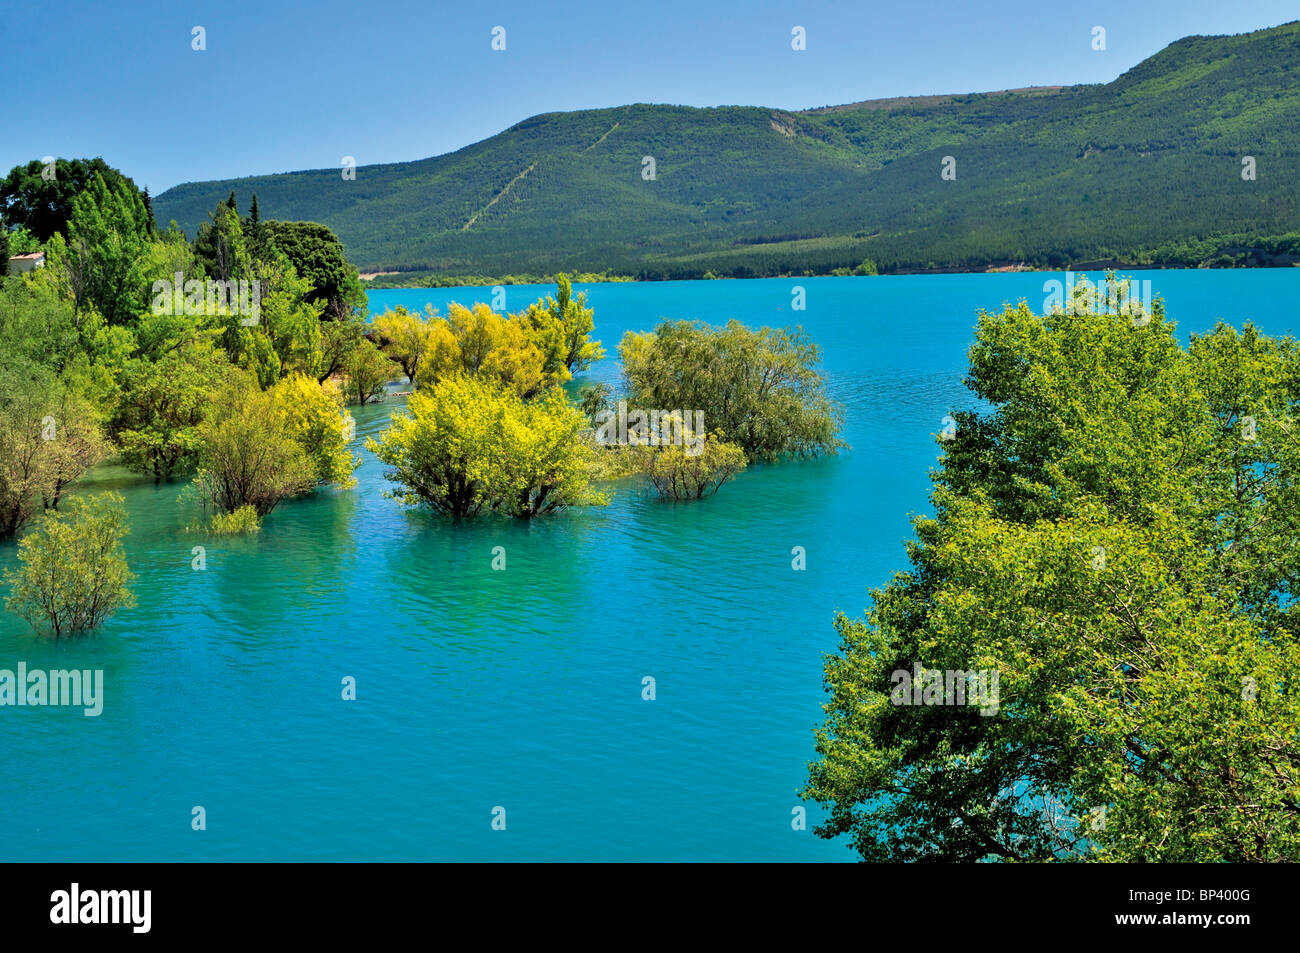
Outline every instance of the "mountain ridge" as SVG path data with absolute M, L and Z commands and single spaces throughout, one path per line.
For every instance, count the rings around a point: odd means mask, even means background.
M 879 99 L 793 111 L 757 106 L 691 107 L 644 103 L 532 116 L 453 152 L 416 160 L 357 167 L 355 181 L 345 181 L 336 168 L 181 184 L 153 198 L 160 223 L 174 219 L 191 234 L 214 204 L 234 189 L 245 206 L 256 191 L 264 217 L 321 221 L 337 231 L 353 261 L 367 271 L 422 271 L 434 276 L 606 270 L 643 277 L 820 272 L 873 258 L 885 271 L 978 268 L 1019 261 L 1045 266 L 1146 256 L 1156 263 L 1256 244 L 1300 231 L 1300 208 L 1291 194 L 1300 168 L 1300 20 L 1247 34 L 1178 39 L 1107 83 Z M 1254 181 L 1242 179 L 1238 162 L 1250 154 L 1261 167 Z M 955 158 L 956 178 L 940 178 L 947 155 Z M 654 157 L 654 178 L 643 177 L 644 157 Z

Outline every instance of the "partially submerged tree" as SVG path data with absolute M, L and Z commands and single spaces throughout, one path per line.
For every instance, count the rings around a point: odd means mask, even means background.
M 78 634 L 99 626 L 116 611 L 136 604 L 129 587 L 135 576 L 127 566 L 122 540 L 128 531 L 121 495 L 109 493 L 70 500 L 64 512 L 47 512 L 34 530 L 18 543 L 19 569 L 5 573 L 5 582 L 10 591 L 5 608 L 27 619 L 38 630 L 46 626 L 56 638 Z
M 586 426 L 586 419 L 569 401 L 560 389 L 554 388 L 539 400 L 523 402 L 507 392 L 503 397 L 496 445 L 484 473 L 488 491 L 497 502 L 497 508 L 513 517 L 530 519 L 568 506 L 605 503 L 605 498 L 591 490 L 592 470 L 589 448 L 577 438 Z
M 730 479 L 747 466 L 744 452 L 737 445 L 724 442 L 713 435 L 705 435 L 699 444 L 693 445 L 688 437 L 686 444 L 643 448 L 645 473 L 651 485 L 661 496 L 678 501 L 702 499 L 714 494 Z
M 415 391 L 408 404 L 408 414 L 396 415 L 390 428 L 366 446 L 391 468 L 387 476 L 402 488 L 387 494 L 409 505 L 427 505 L 436 511 L 462 518 L 494 509 L 521 518 L 530 518 L 568 506 L 605 501 L 591 490 L 590 449 L 578 439 L 587 422 L 558 390 L 540 400 L 527 403 L 499 382 L 457 374 Z
M 629 405 L 641 408 L 681 409 L 693 419 L 693 411 L 703 411 L 705 428 L 727 442 L 738 444 L 750 459 L 834 453 L 844 445 L 838 437 L 842 414 L 827 396 L 819 365 L 820 351 L 801 329 L 751 329 L 734 320 L 721 329 L 689 321 L 661 322 L 654 333 L 627 332 L 619 346 Z
M 127 371 L 124 392 L 112 429 L 121 448 L 123 461 L 130 468 L 152 476 L 156 482 L 191 471 L 196 467 L 202 452 L 202 424 L 220 403 L 219 392 L 230 386 L 232 372 L 222 352 L 205 341 L 189 341 L 178 345 L 156 362 L 139 361 L 132 363 Z
M 584 369 L 605 355 L 600 342 L 591 340 L 590 336 L 594 329 L 594 311 L 586 306 L 586 292 L 580 292 L 575 298 L 568 275 L 560 274 L 557 279 L 557 294 L 528 308 L 521 317 L 529 323 L 545 342 L 543 349 L 546 354 L 546 372 L 562 380 Z M 562 379 L 559 374 L 561 367 L 565 372 Z
M 309 456 L 297 438 L 297 425 L 281 411 L 274 394 L 248 386 L 231 394 L 202 425 L 202 464 L 193 483 L 201 500 L 212 506 L 215 513 L 233 513 L 246 505 L 252 507 L 259 517 L 264 517 L 283 501 L 307 492 L 318 483 L 318 464 Z
M 273 400 L 289 425 L 290 432 L 312 461 L 317 484 L 330 484 L 343 488 L 355 486 L 354 472 L 361 462 L 347 447 L 355 431 L 355 421 L 345 409 L 340 389 L 331 382 L 322 384 L 302 374 L 281 380 L 272 390 Z
M 435 310 L 429 305 L 424 316 L 399 306 L 374 318 L 372 323 L 379 343 L 386 354 L 400 365 L 409 382 L 414 383 L 422 363 L 432 346 L 438 318 Z
M 350 354 L 344 366 L 344 390 L 349 399 L 360 405 L 382 398 L 386 387 L 398 375 L 399 367 L 368 340 L 363 340 Z
M 19 532 L 30 519 L 43 509 L 56 509 L 66 488 L 105 455 L 106 449 L 95 410 L 69 387 L 38 370 L 0 370 L 0 539 Z
M 495 313 L 486 304 L 478 303 L 471 309 L 452 302 L 446 317 L 434 320 L 428 348 L 416 375 L 417 386 L 424 386 L 462 374 L 500 382 L 525 400 L 537 396 L 550 386 L 568 379 L 568 372 L 558 365 L 548 372 L 544 343 L 528 321 Z

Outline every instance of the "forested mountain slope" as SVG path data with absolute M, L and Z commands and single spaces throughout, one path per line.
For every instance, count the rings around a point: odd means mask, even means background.
M 1300 178 L 1300 22 L 1239 36 L 1183 38 L 1108 84 L 876 101 L 797 112 L 755 107 L 694 108 L 646 104 L 536 116 L 454 153 L 413 162 L 358 167 L 351 182 L 336 168 L 176 186 L 153 200 L 160 223 L 175 219 L 189 234 L 233 188 L 244 206 L 255 191 L 265 218 L 320 221 L 335 229 L 362 270 L 417 269 L 452 275 L 603 271 L 654 277 L 823 271 L 872 259 L 885 271 L 975 268 L 1013 262 L 1058 266 L 1107 260 L 1192 264 L 1216 259 L 1276 263 L 1300 253 L 1300 210 L 1295 199 Z M 1256 179 L 1242 179 L 1242 159 L 1255 157 Z M 955 159 L 955 180 L 940 177 L 944 156 Z M 642 177 L 646 155 L 654 158 L 654 180 Z

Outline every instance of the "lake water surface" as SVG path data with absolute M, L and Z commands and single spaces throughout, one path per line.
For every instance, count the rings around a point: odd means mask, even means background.
M 767 324 L 802 323 L 822 348 L 831 394 L 844 405 L 850 450 L 832 459 L 754 467 L 707 501 L 674 506 L 620 485 L 612 504 L 522 524 L 494 518 L 458 525 L 383 498 L 383 466 L 362 447 L 358 487 L 281 505 L 254 539 L 229 541 L 189 536 L 174 484 L 157 487 L 113 466 L 94 470 L 78 491 L 117 489 L 127 500 L 133 533 L 126 541 L 138 602 L 90 638 L 52 644 L 12 615 L 0 613 L 0 668 L 104 669 L 103 715 L 88 719 L 77 709 L 0 707 L 0 860 L 381 860 L 385 859 L 852 860 L 848 847 L 790 827 L 822 702 L 821 655 L 834 649 L 833 613 L 862 614 L 874 587 L 904 566 L 909 514 L 927 512 L 927 480 L 943 415 L 972 401 L 960 382 L 977 310 L 1024 298 L 1040 309 L 1050 273 L 617 284 L 585 285 L 608 356 L 587 377 L 616 382 L 615 346 L 625 330 L 648 330 L 665 317 Z M 1295 328 L 1300 268 L 1257 271 L 1146 271 L 1183 332 L 1208 330 L 1218 318 L 1280 334 Z M 491 288 L 372 291 L 372 312 L 391 306 L 491 302 Z M 358 437 L 378 434 L 400 401 L 357 410 Z M 505 307 L 517 311 L 554 287 L 508 286 Z M 192 546 L 206 546 L 207 571 L 191 570 Z M 357 701 L 340 700 L 343 677 L 356 677 Z M 15 565 L 15 546 L 0 544 L 0 570 Z M 207 831 L 190 829 L 195 805 L 206 808 Z M 806 571 L 790 568 L 794 546 L 806 549 Z M 507 571 L 490 569 L 496 546 L 506 549 Z M 795 285 L 806 290 L 806 311 L 791 310 Z M 657 699 L 640 697 L 646 675 L 656 678 Z M 496 806 L 506 808 L 507 830 L 491 829 Z

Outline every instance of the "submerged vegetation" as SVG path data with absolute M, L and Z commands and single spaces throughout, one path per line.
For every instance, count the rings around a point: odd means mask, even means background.
M 827 398 L 818 366 L 821 354 L 799 329 L 753 331 L 734 321 L 724 329 L 686 322 L 665 322 L 653 333 L 628 335 L 618 349 L 625 369 L 625 390 L 615 412 L 613 394 L 604 385 L 583 390 L 577 405 L 560 387 L 604 353 L 600 343 L 589 339 L 595 321 L 582 293 L 574 296 L 569 281 L 562 276 L 556 294 L 514 315 L 500 315 L 481 303 L 470 309 L 452 303 L 445 319 L 429 308 L 424 316 L 399 308 L 375 318 L 376 337 L 416 387 L 404 415 L 370 447 L 391 469 L 387 476 L 404 487 L 392 496 L 462 518 L 491 510 L 527 519 L 567 506 L 605 502 L 607 496 L 591 487 L 606 480 L 642 476 L 658 494 L 677 500 L 700 499 L 713 494 L 752 459 L 810 455 L 839 450 L 840 411 Z M 640 408 L 677 408 L 626 412 L 628 402 Z
M 49 511 L 41 520 L 37 529 L 19 542 L 19 570 L 7 572 L 4 580 L 10 591 L 5 608 L 27 619 L 37 630 L 45 626 L 57 638 L 93 629 L 118 610 L 135 605 L 129 586 L 134 577 L 127 565 L 121 541 L 128 531 L 122 499 L 118 494 L 102 494 L 87 498 L 73 498 L 64 512 Z
M 843 414 L 828 398 L 819 368 L 821 351 L 800 328 L 753 330 L 734 320 L 721 329 L 686 321 L 665 321 L 652 333 L 627 333 L 618 348 L 629 402 L 638 407 L 693 408 L 702 412 L 707 429 L 739 447 L 748 459 L 808 456 L 835 452 L 843 446 L 838 437 Z
M 106 536 L 124 525 L 107 504 L 77 509 L 67 522 L 59 514 L 66 491 L 90 466 L 110 457 L 156 482 L 193 476 L 193 491 L 216 532 L 250 528 L 246 507 L 260 520 L 282 501 L 325 485 L 350 487 L 357 460 L 347 449 L 353 423 L 343 407 L 339 370 L 364 340 L 363 291 L 336 238 L 322 225 L 260 221 L 255 200 L 249 216 L 240 216 L 233 195 L 219 203 L 191 243 L 178 230 L 157 231 L 146 194 L 100 159 L 19 166 L 0 186 L 5 237 L 21 247 L 36 239 L 48 259 L 44 268 L 0 280 L 0 539 L 31 529 L 21 542 L 26 575 L 15 577 L 10 607 L 34 620 L 38 603 L 56 635 L 91 629 L 129 599 L 108 594 L 130 580 Z
M 101 160 L 19 166 L 0 188 L 7 248 L 43 248 L 47 266 L 0 283 L 0 539 L 37 527 L 23 540 L 26 554 L 61 538 L 57 513 L 68 488 L 93 465 L 111 458 L 153 482 L 188 480 L 180 500 L 197 514 L 191 530 L 216 535 L 255 533 L 281 504 L 324 487 L 351 489 L 359 459 L 350 448 L 356 425 L 345 405 L 383 401 L 402 377 L 411 389 L 407 406 L 368 447 L 389 467 L 396 500 L 460 518 L 493 513 L 524 520 L 609 499 L 600 484 L 635 476 L 666 497 L 685 500 L 712 495 L 753 457 L 834 450 L 836 420 L 822 390 L 816 351 L 798 332 L 666 325 L 619 348 L 635 367 L 627 382 L 633 399 L 686 401 L 687 414 L 665 437 L 637 426 L 610 445 L 597 437 L 612 394 L 591 388 L 575 400 L 565 385 L 604 355 L 585 296 L 560 274 L 554 293 L 514 314 L 452 304 L 445 315 L 394 310 L 367 321 L 362 285 L 333 231 L 317 223 L 264 220 L 256 194 L 244 216 L 233 192 L 216 203 L 190 242 L 178 229 L 157 230 L 147 194 Z M 99 624 L 110 612 L 77 608 L 57 611 L 56 632 L 78 631 Z M 85 562 L 85 571 L 127 584 L 110 560 Z M 709 415 L 708 428 L 699 427 L 691 413 Z
M 829 808 L 821 836 L 846 836 L 866 860 L 1284 860 L 1300 849 L 1297 708 L 1300 560 L 1300 344 L 1221 326 L 1181 347 L 1162 307 L 1112 310 L 1081 293 L 1065 307 L 1038 316 L 1023 305 L 980 315 L 967 382 L 986 409 L 957 414 L 933 486 L 934 515 L 916 519 L 909 568 L 877 591 L 866 619 L 836 618 L 840 649 L 824 663 L 829 700 L 805 794 Z M 3 232 L 8 247 L 42 246 L 47 267 L 0 281 L 0 538 L 18 537 L 18 570 L 6 573 L 6 607 L 56 638 L 90 630 L 133 602 L 120 497 L 68 495 L 88 468 L 113 457 L 147 481 L 187 480 L 182 500 L 199 514 L 194 531 L 218 537 L 256 533 L 279 507 L 321 489 L 355 487 L 354 419 L 345 406 L 382 400 L 405 377 L 409 400 L 366 445 L 386 467 L 396 502 L 460 520 L 490 515 L 523 521 L 609 501 L 612 482 L 635 478 L 664 499 L 686 503 L 711 497 L 753 465 L 839 452 L 842 411 L 828 396 L 818 348 L 803 330 L 669 320 L 619 342 L 620 388 L 574 381 L 604 354 L 586 298 L 561 274 L 554 294 L 512 314 L 452 304 L 445 315 L 395 309 L 367 322 L 358 278 L 332 231 L 314 223 L 262 221 L 256 199 L 243 217 L 233 194 L 219 202 L 194 238 L 154 227 L 146 195 L 109 166 L 69 163 L 78 188 L 19 169 Z M 860 256 L 853 272 L 876 270 Z
M 405 504 L 425 504 L 440 512 L 463 518 L 494 510 L 526 519 L 569 506 L 604 501 L 591 489 L 592 475 L 588 447 L 577 439 L 586 421 L 558 389 L 531 402 L 491 379 L 456 373 L 417 390 L 410 398 L 406 414 L 396 416 L 390 429 L 367 445 L 391 469 L 388 476 L 403 487 L 391 495 Z

